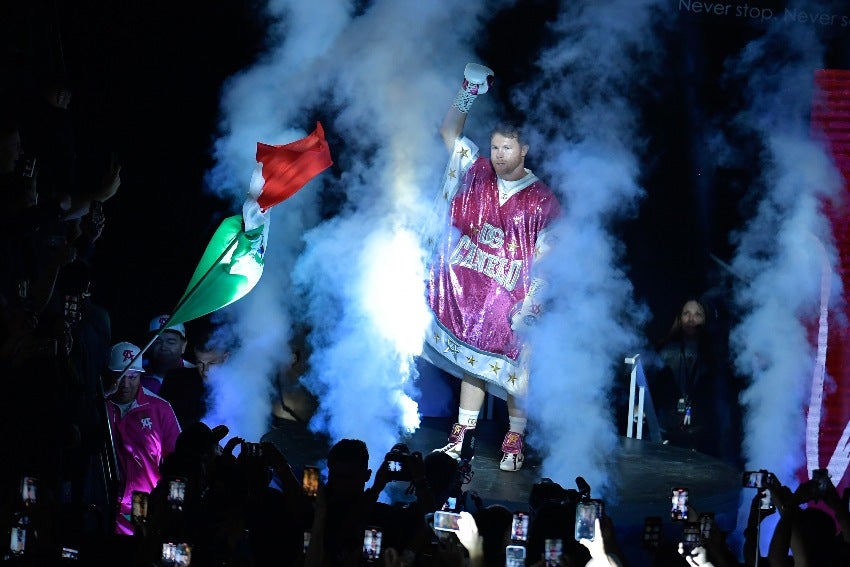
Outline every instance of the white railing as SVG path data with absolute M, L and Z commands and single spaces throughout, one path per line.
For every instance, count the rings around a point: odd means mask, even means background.
M 651 440 L 661 442 L 661 436 L 644 369 L 637 353 L 633 356 L 625 358 L 624 362 L 631 367 L 630 372 L 630 383 L 626 437 L 631 438 L 643 439 L 644 423 L 646 421 L 648 434 Z

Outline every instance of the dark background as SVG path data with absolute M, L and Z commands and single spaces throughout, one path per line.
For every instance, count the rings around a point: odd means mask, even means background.
M 77 1 L 24 0 L 2 3 L 3 70 L 7 84 L 22 88 L 33 75 L 66 72 L 74 92 L 71 108 L 81 166 L 91 180 L 109 152 L 115 152 L 122 165 L 122 184 L 117 196 L 105 204 L 107 226 L 98 244 L 94 298 L 112 313 L 114 340 L 141 340 L 151 316 L 170 310 L 179 299 L 207 241 L 222 217 L 232 214 L 231 206 L 205 192 L 204 175 L 211 165 L 210 144 L 215 137 L 220 88 L 228 76 L 252 63 L 264 46 L 266 20 L 257 1 L 249 0 L 95 0 Z M 636 216 L 617 227 L 638 301 L 647 304 L 653 316 L 645 332 L 651 341 L 664 333 L 685 296 L 710 294 L 722 310 L 728 302 L 728 275 L 710 255 L 729 262 L 733 253 L 728 234 L 750 215 L 753 198 L 748 195 L 758 143 L 742 137 L 740 166 L 707 169 L 694 133 L 706 114 L 732 115 L 743 102 L 729 97 L 729 86 L 718 84 L 723 61 L 758 33 L 757 29 L 711 18 L 677 14 L 677 1 L 670 0 L 670 16 L 675 22 L 664 39 L 669 45 L 665 72 L 639 100 L 649 142 L 643 166 L 646 195 Z M 508 86 L 521 83 L 535 54 L 549 42 L 544 25 L 556 16 L 561 3 L 554 0 L 524 0 L 495 15 L 475 47 L 482 60 L 493 66 L 499 79 L 493 95 L 505 99 Z M 830 41 L 827 67 L 848 68 L 847 32 L 838 30 Z M 512 43 L 499 41 L 507 32 L 522 40 Z M 785 1 L 759 3 L 781 11 Z
M 83 177 L 93 183 L 111 151 L 122 165 L 119 194 L 104 204 L 107 225 L 97 245 L 93 298 L 112 313 L 113 340 L 143 341 L 151 317 L 170 311 L 179 299 L 208 240 L 222 218 L 232 213 L 229 205 L 209 195 L 203 188 L 203 173 L 212 165 L 208 151 L 216 130 L 219 91 L 225 78 L 251 62 L 265 39 L 254 1 L 83 1 L 24 0 L 3 3 L 4 54 L 8 80 L 18 82 L 15 86 L 26 91 L 34 78 L 64 72 L 74 93 L 70 108 L 74 125 L 77 151 Z

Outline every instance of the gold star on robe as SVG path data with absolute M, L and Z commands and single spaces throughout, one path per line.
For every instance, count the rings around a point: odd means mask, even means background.
M 515 373 L 510 373 L 507 381 L 511 383 L 511 385 L 516 385 L 516 382 L 518 378 Z
M 477 361 L 474 357 L 475 356 L 468 356 L 467 359 L 467 363 L 471 366 L 475 366 L 475 365 Z
M 468 148 L 462 147 L 458 152 L 462 158 L 468 158 L 469 156 Z
M 453 179 L 456 178 L 456 170 L 449 170 L 448 177 Z
M 491 371 L 495 373 L 496 375 L 501 369 L 501 368 L 498 363 L 491 363 L 490 366 Z

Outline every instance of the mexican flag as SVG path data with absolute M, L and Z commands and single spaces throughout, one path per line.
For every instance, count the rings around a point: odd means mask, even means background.
M 275 146 L 258 143 L 256 155 L 257 164 L 241 214 L 226 218 L 217 229 L 207 247 L 184 293 L 167 324 L 183 323 L 208 314 L 242 298 L 256 285 L 262 274 L 270 220 L 269 209 L 292 196 L 314 177 L 333 164 L 321 124 L 317 122 L 316 129 L 308 136 L 285 145 Z

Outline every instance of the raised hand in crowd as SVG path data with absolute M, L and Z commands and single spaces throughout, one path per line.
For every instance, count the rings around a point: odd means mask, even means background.
M 582 537 L 578 542 L 590 551 L 591 558 L 586 565 L 589 567 L 622 567 L 622 564 L 616 556 L 606 550 L 606 539 L 610 539 L 610 532 L 607 536 L 598 517 L 594 520 L 595 528 L 595 533 L 601 535 L 591 540 Z
M 775 477 L 771 477 L 767 486 L 767 492 L 780 518 L 775 527 L 770 543 L 767 557 L 770 565 L 786 566 L 794 566 L 809 565 L 806 546 L 798 527 L 800 510 L 799 505 L 812 499 L 817 494 L 811 481 L 804 482 L 793 492 L 787 487 L 781 484 Z M 789 551 L 793 553 L 793 557 L 789 556 Z
M 233 456 L 233 450 L 238 446 L 245 442 L 245 438 L 234 436 L 229 439 L 223 448 L 222 455 L 229 456 Z
M 469 567 L 484 566 L 483 541 L 483 537 L 479 534 L 477 525 L 474 518 L 469 512 L 461 511 L 460 516 L 457 523 L 458 525 L 457 539 L 467 551 L 469 558 Z
M 698 546 L 692 550 L 690 554 L 684 556 L 689 566 L 694 567 L 716 567 L 707 557 L 707 551 L 703 546 Z M 680 543 L 680 553 L 683 553 L 683 551 Z
M 103 202 L 105 202 L 116 194 L 121 184 L 121 179 L 120 174 L 121 170 L 121 166 L 116 155 L 110 153 L 109 161 L 102 176 L 100 191 L 93 194 L 93 199 Z

